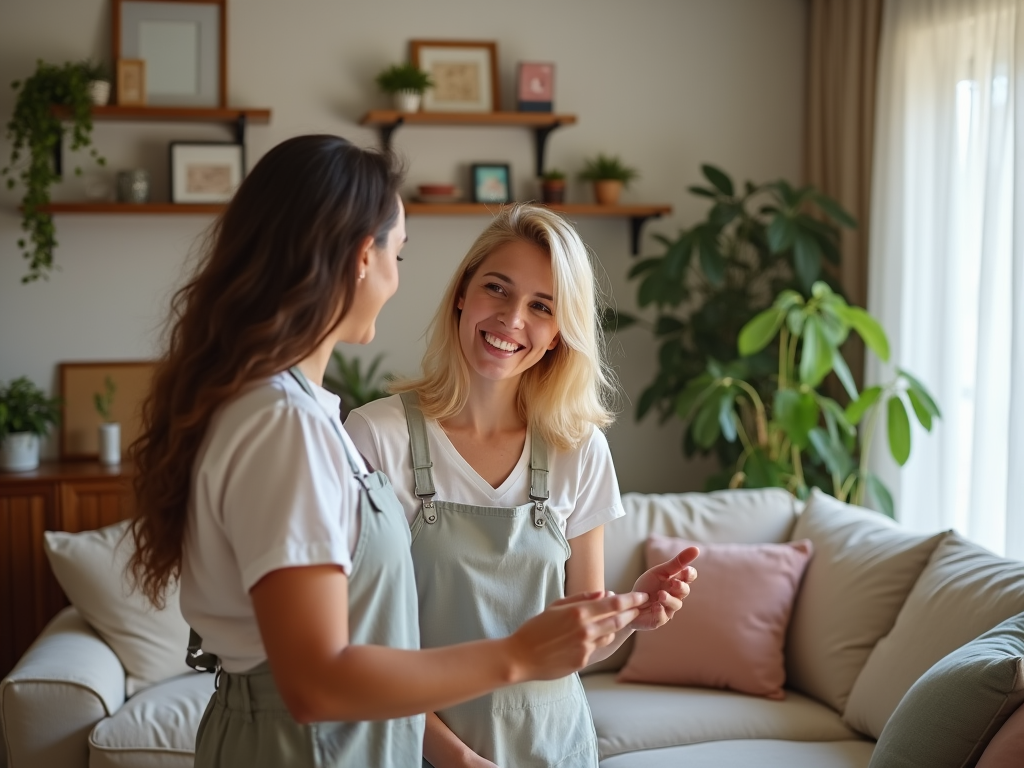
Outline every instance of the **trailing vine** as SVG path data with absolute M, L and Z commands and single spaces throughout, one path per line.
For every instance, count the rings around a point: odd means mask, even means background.
M 22 81 L 13 81 L 12 88 L 18 93 L 13 115 L 7 125 L 7 137 L 12 146 L 9 164 L 0 173 L 7 177 L 7 187 L 12 190 L 19 180 L 26 189 L 22 200 L 22 228 L 28 235 L 17 242 L 28 262 L 28 273 L 22 277 L 23 284 L 46 278 L 54 268 L 53 251 L 57 244 L 52 216 L 41 209 L 50 202 L 50 186 L 61 179 L 53 167 L 54 151 L 61 146 L 65 131 L 71 128 L 71 150 L 90 147 L 90 153 L 99 165 L 105 165 L 105 160 L 91 144 L 91 103 L 88 91 L 88 73 L 81 63 L 66 63 L 62 66 L 48 64 L 40 60 L 35 73 Z M 68 126 L 51 110 L 54 105 L 66 107 L 70 113 Z M 27 161 L 22 168 L 19 163 L 26 155 Z M 79 176 L 83 171 L 77 166 L 74 173 Z

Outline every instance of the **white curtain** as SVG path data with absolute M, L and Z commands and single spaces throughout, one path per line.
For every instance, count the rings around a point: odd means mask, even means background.
M 951 527 L 998 553 L 1024 559 L 1024 0 L 887 0 L 882 24 L 872 205 L 868 307 L 889 333 L 893 354 L 889 367 L 869 358 L 866 378 L 872 383 L 889 381 L 896 365 L 910 371 L 931 389 L 943 413 L 930 435 L 915 424 L 910 462 L 898 471 L 883 440 L 876 439 L 870 461 L 893 492 L 899 521 L 923 532 Z

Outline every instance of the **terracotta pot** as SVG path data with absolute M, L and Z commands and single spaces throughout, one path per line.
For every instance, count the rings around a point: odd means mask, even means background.
M 619 200 L 623 186 L 622 182 L 617 180 L 599 180 L 594 182 L 594 192 L 597 203 L 603 205 L 616 205 Z
M 564 202 L 566 183 L 564 179 L 560 180 L 546 180 L 542 182 L 541 188 L 542 202 L 552 204 L 559 204 Z

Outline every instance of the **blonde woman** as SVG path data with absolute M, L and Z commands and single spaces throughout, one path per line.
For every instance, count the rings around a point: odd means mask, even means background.
M 603 525 L 624 514 L 608 444 L 601 430 L 613 421 L 606 403 L 613 386 L 603 357 L 595 279 L 587 251 L 574 229 L 553 211 L 523 204 L 504 209 L 477 240 L 453 276 L 431 327 L 421 378 L 395 384 L 396 395 L 353 411 L 345 426 L 361 453 L 390 477 L 412 527 L 412 552 L 419 598 L 421 642 L 425 648 L 509 635 L 522 621 L 569 593 L 603 590 Z M 578 676 L 519 685 L 428 714 L 423 757 L 436 768 L 460 766 L 551 766 L 596 768 L 598 759 L 593 723 Z M 678 610 L 696 573 L 689 565 L 698 553 L 692 548 L 640 577 L 634 589 L 650 596 L 638 617 L 590 659 L 606 658 L 634 630 L 661 627 Z

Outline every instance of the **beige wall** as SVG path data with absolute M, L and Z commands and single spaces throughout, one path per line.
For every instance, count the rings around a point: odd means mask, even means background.
M 647 226 L 646 232 L 673 232 L 699 215 L 703 207 L 684 190 L 698 179 L 700 162 L 715 162 L 741 178 L 799 177 L 806 20 L 805 0 L 520 0 L 514 4 L 480 0 L 231 0 L 229 7 L 229 91 L 232 104 L 273 108 L 272 124 L 249 130 L 249 165 L 279 140 L 305 132 L 333 132 L 370 145 L 377 136 L 355 124 L 366 108 L 386 105 L 372 82 L 380 68 L 404 58 L 409 38 L 497 40 L 505 108 L 512 107 L 514 67 L 519 60 L 556 61 L 556 110 L 578 114 L 579 123 L 551 135 L 548 164 L 575 172 L 585 157 L 600 151 L 618 154 L 643 174 L 625 200 L 671 202 L 677 213 Z M 209 220 L 203 217 L 58 216 L 59 272 L 48 282 L 21 286 L 24 264 L 15 245 L 19 232 L 15 193 L 0 191 L 0 381 L 26 374 L 47 388 L 55 388 L 57 361 L 143 358 L 157 354 L 161 319 L 187 255 Z M 485 222 L 479 217 L 411 218 L 400 292 L 382 313 L 374 346 L 358 354 L 385 352 L 388 369 L 411 373 L 419 363 L 423 331 L 448 275 Z M 5 123 L 14 103 L 8 81 L 31 74 L 37 57 L 55 63 L 91 56 L 109 57 L 109 0 L 0 0 L 0 117 Z M 396 145 L 409 161 L 409 186 L 432 179 L 464 182 L 469 162 L 509 161 L 518 197 L 534 197 L 531 135 L 522 129 L 404 128 L 396 132 Z M 630 402 L 609 434 L 623 490 L 664 491 L 699 488 L 707 467 L 682 462 L 678 421 L 659 428 L 652 420 L 636 425 Z M 94 140 L 113 170 L 136 166 L 149 168 L 158 195 L 167 196 L 167 141 L 178 139 L 228 140 L 231 134 L 216 126 L 99 123 Z M 624 279 L 630 264 L 627 221 L 581 218 L 578 227 L 604 267 L 614 299 L 624 310 L 632 307 L 636 288 Z M 629 329 L 612 342 L 625 394 L 634 404 L 653 373 L 654 345 L 643 331 Z M 55 199 L 82 197 L 80 179 L 57 188 Z M 589 200 L 587 189 L 573 181 L 569 199 Z M 0 157 L 6 165 L 10 144 L 0 140 Z

